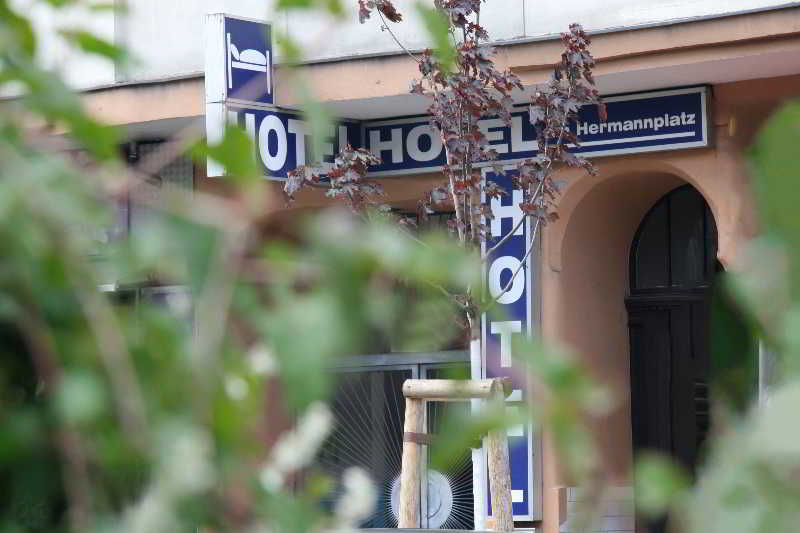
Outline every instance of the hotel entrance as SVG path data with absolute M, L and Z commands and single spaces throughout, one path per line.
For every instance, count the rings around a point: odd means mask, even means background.
M 717 259 L 717 231 L 713 216 L 703 197 L 690 184 L 675 189 L 660 199 L 644 217 L 633 241 L 630 254 L 630 294 L 626 300 L 629 319 L 630 347 L 631 419 L 634 456 L 649 450 L 664 453 L 674 458 L 690 472 L 696 467 L 709 427 L 709 401 L 711 288 L 715 274 L 720 269 Z M 646 524 L 650 533 L 666 531 L 666 522 L 661 520 Z M 637 517 L 637 532 L 646 525 Z

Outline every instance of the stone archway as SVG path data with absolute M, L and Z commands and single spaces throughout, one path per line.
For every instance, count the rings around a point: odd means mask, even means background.
M 606 469 L 612 483 L 619 485 L 628 485 L 632 454 L 631 443 L 628 322 L 624 301 L 628 288 L 628 263 L 630 244 L 643 216 L 657 200 L 667 192 L 688 182 L 675 175 L 661 172 L 631 172 L 594 183 L 576 201 L 567 194 L 564 198 L 568 212 L 546 239 L 546 255 L 559 252 L 560 258 L 547 257 L 543 269 L 543 328 L 545 335 L 565 343 L 577 353 L 596 380 L 609 388 L 618 402 L 612 413 L 597 422 L 596 427 Z M 560 243 L 551 241 L 560 236 Z
M 727 269 L 731 267 L 741 245 L 757 232 L 756 214 L 746 175 L 733 157 L 721 157 L 714 151 L 695 150 L 666 153 L 632 155 L 598 160 L 600 175 L 587 176 L 575 171 L 566 173 L 569 184 L 559 201 L 559 220 L 547 226 L 543 234 L 541 274 L 542 314 L 542 333 L 545 338 L 567 344 L 582 358 L 595 378 L 609 387 L 618 399 L 614 413 L 596 423 L 610 484 L 629 487 L 620 494 L 630 493 L 631 442 L 628 329 L 624 298 L 628 289 L 628 252 L 635 232 L 642 218 L 656 200 L 672 189 L 688 183 L 695 187 L 707 201 L 717 223 L 719 235 L 718 261 Z M 549 441 L 546 432 L 543 442 L 543 504 L 547 518 L 542 528 L 548 533 L 559 531 L 560 523 L 566 516 L 565 488 L 571 485 L 558 466 L 559 454 Z

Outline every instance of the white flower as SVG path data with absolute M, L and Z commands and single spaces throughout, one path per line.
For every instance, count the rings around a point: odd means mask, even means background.
M 283 473 L 276 469 L 270 466 L 262 468 L 259 478 L 260 483 L 264 489 L 270 492 L 277 492 L 282 488 L 285 477 Z
M 242 400 L 246 397 L 249 391 L 249 387 L 247 382 L 239 376 L 233 375 L 227 375 L 224 381 L 224 386 L 226 394 L 232 399 L 237 401 Z
M 258 375 L 275 375 L 278 370 L 278 363 L 271 351 L 267 347 L 262 344 L 258 344 L 251 349 L 247 356 L 250 368 L 252 372 Z
M 163 488 L 171 494 L 178 496 L 194 493 L 205 490 L 214 484 L 215 472 L 212 463 L 213 446 L 209 435 L 204 431 L 198 428 L 178 423 L 166 429 L 162 435 L 161 442 L 161 451 L 159 475 L 159 482 Z
M 156 487 L 151 487 L 143 496 L 139 502 L 126 511 L 125 518 L 127 529 L 130 533 L 165 533 L 176 530 L 178 526 L 176 518 L 170 509 L 167 497 Z
M 344 472 L 342 480 L 344 491 L 336 504 L 335 513 L 339 528 L 357 528 L 360 523 L 371 515 L 374 509 L 376 497 L 375 487 L 368 475 L 363 469 L 356 467 L 351 467 Z
M 282 487 L 284 476 L 309 464 L 328 435 L 331 429 L 334 417 L 325 403 L 317 402 L 309 406 L 298 422 L 295 428 L 283 434 L 273 448 L 268 463 L 261 471 L 260 480 L 265 490 L 273 491 Z

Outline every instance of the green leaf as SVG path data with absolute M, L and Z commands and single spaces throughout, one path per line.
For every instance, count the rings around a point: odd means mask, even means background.
M 103 413 L 108 402 L 100 381 L 93 373 L 85 371 L 71 371 L 63 376 L 56 394 L 56 405 L 60 414 L 67 423 L 74 424 L 85 424 L 92 421 Z
M 89 4 L 88 7 L 91 11 L 98 12 L 106 12 L 110 11 L 119 14 L 125 14 L 129 12 L 129 7 L 127 3 L 123 1 L 119 2 L 101 2 L 93 4 Z
M 313 7 L 315 3 L 315 0 L 279 0 L 277 6 L 280 9 L 309 9 Z
M 17 79 L 26 85 L 27 93 L 22 102 L 33 112 L 54 123 L 62 123 L 67 127 L 70 136 L 77 140 L 97 158 L 103 160 L 114 158 L 118 152 L 119 135 L 117 129 L 100 123 L 89 116 L 85 111 L 80 99 L 56 74 L 44 71 L 29 63 L 20 62 L 7 69 L 13 72 Z
M 689 479 L 686 473 L 670 459 L 663 455 L 650 453 L 641 456 L 636 463 L 635 480 L 635 491 L 637 506 L 637 510 L 654 517 L 662 514 L 689 488 Z
M 88 31 L 77 29 L 72 29 L 68 30 L 64 29 L 59 31 L 60 35 L 73 45 L 88 53 L 98 55 L 107 58 L 115 63 L 121 64 L 126 62 L 130 59 L 126 50 Z
M 77 4 L 77 0 L 46 0 L 47 3 L 54 7 L 59 8 L 65 7 L 69 5 Z
M 0 0 L 0 50 L 15 55 L 20 54 L 24 57 L 18 58 L 23 60 L 34 57 L 36 51 L 37 40 L 31 22 L 18 14 L 9 7 L 6 0 Z
M 434 44 L 434 52 L 439 61 L 441 70 L 445 72 L 449 72 L 453 69 L 456 53 L 455 49 L 450 39 L 450 27 L 448 19 L 444 13 L 418 0 L 415 6 L 423 21 L 423 23 L 431 38 Z
M 758 380 L 758 344 L 756 332 L 748 318 L 734 301 L 729 289 L 728 274 L 721 274 L 722 278 L 715 286 L 711 306 L 711 354 L 712 366 L 711 373 L 714 396 L 717 401 L 725 400 L 729 407 L 743 413 L 749 407 L 756 392 Z
M 310 156 L 314 159 L 308 161 L 314 163 L 320 163 L 322 160 L 323 146 L 334 126 L 333 117 L 326 105 L 321 102 L 305 91 L 301 91 L 301 106 L 303 115 L 310 127 Z M 306 83 L 301 85 L 305 87 Z
M 502 406 L 495 406 L 488 403 L 484 409 L 477 413 L 470 411 L 466 404 L 460 404 L 466 408 L 448 407 L 445 413 L 441 428 L 437 433 L 430 448 L 430 461 L 433 467 L 446 470 L 453 464 L 454 459 L 463 455 L 468 448 L 475 447 L 480 447 L 482 438 L 487 436 L 490 431 L 502 430 L 526 423 L 530 420 L 530 414 L 526 406 L 521 405 L 513 409 L 506 409 Z
M 295 66 L 302 62 L 303 54 L 301 46 L 287 33 L 276 30 L 275 35 L 276 42 L 281 53 L 281 56 L 285 64 L 289 66 Z
M 278 9 L 322 9 L 333 15 L 340 17 L 345 15 L 346 11 L 341 1 L 342 0 L 279 0 L 277 5 Z
M 221 143 L 211 145 L 200 143 L 191 150 L 192 157 L 199 162 L 205 162 L 205 158 L 209 157 L 226 167 L 226 175 L 239 182 L 247 182 L 262 177 L 263 173 L 256 163 L 255 152 L 253 141 L 242 127 L 228 123 Z
M 776 235 L 786 243 L 790 254 L 792 293 L 796 300 L 800 295 L 800 212 L 797 208 L 797 178 L 800 173 L 800 163 L 797 158 L 797 139 L 800 132 L 800 103 L 793 102 L 786 105 L 771 118 L 758 136 L 750 152 L 751 162 L 755 178 L 753 182 L 760 208 L 759 213 L 767 231 Z

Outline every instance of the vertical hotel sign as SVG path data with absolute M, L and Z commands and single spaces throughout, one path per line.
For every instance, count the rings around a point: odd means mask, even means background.
M 513 189 L 512 174 L 517 171 L 508 169 L 505 174 L 498 174 L 488 170 L 484 171 L 484 180 L 498 184 L 507 194 L 499 199 L 491 199 L 490 206 L 494 217 L 489 224 L 491 233 L 484 246 L 484 250 L 490 249 L 513 231 L 512 235 L 489 255 L 486 263 L 485 280 L 489 295 L 497 302 L 482 317 L 482 370 L 484 378 L 511 377 L 513 390 L 507 400 L 509 410 L 527 401 L 527 372 L 512 356 L 512 343 L 517 335 L 531 335 L 534 323 L 533 310 L 533 267 L 538 259 L 534 253 L 524 260 L 532 236 L 530 218 L 525 219 L 521 209 L 522 191 Z M 510 461 L 513 516 L 515 520 L 533 520 L 540 518 L 541 492 L 534 484 L 541 477 L 537 475 L 539 460 L 538 439 L 534 436 L 532 423 L 508 428 L 509 457 Z

